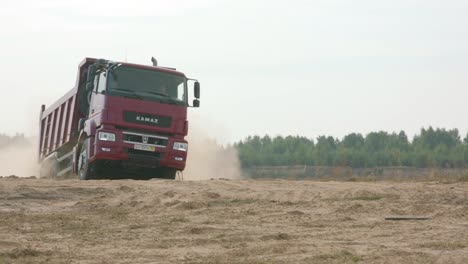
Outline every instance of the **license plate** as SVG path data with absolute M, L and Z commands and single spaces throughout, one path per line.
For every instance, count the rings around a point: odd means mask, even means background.
M 155 147 L 153 146 L 143 145 L 139 144 L 135 144 L 134 147 L 134 149 L 146 151 L 150 151 L 153 152 L 155 151 Z

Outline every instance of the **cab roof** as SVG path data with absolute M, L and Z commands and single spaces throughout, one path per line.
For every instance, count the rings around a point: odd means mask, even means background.
M 185 74 L 174 69 L 165 67 L 148 65 L 137 64 L 125 62 L 121 62 L 115 61 L 117 63 L 121 64 L 121 65 L 130 67 L 135 68 L 149 70 L 163 72 L 171 74 L 180 75 L 178 76 L 186 77 Z M 94 58 L 90 58 L 86 57 L 80 64 L 80 68 L 91 64 L 97 61 L 99 59 Z

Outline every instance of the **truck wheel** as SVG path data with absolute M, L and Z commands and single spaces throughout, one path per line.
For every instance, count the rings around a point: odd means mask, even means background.
M 94 165 L 89 163 L 89 155 L 88 150 L 89 142 L 89 138 L 86 138 L 81 145 L 79 153 L 78 160 L 77 164 L 78 164 L 77 170 L 80 180 L 89 180 L 94 178 Z
M 160 174 L 159 178 L 166 179 L 170 179 L 174 180 L 175 179 L 177 170 L 168 168 L 162 168 Z

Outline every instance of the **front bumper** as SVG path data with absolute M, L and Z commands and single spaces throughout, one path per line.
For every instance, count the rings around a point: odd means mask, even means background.
M 130 142 L 124 139 L 124 134 L 131 134 L 132 132 L 110 129 L 98 129 L 96 132 L 96 136 L 91 147 L 91 153 L 90 162 L 97 160 L 103 160 L 120 161 L 121 165 L 130 166 L 151 168 L 166 167 L 173 168 L 179 170 L 184 170 L 186 162 L 187 151 L 174 150 L 173 148 L 174 142 L 181 142 L 188 143 L 183 138 L 171 137 L 166 137 L 165 146 L 135 142 Z M 98 139 L 98 135 L 100 131 L 110 132 L 115 134 L 115 141 L 103 141 Z M 148 136 L 155 136 L 149 133 L 148 132 Z M 140 135 L 144 135 L 146 134 L 134 133 Z M 143 149 L 151 149 L 151 151 Z

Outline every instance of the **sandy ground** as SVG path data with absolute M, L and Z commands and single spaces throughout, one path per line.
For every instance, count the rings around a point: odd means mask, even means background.
M 195 182 L 154 180 L 150 181 L 94 181 L 27 179 L 0 179 L 0 263 L 259 263 L 468 263 L 468 183 L 439 184 L 434 182 L 418 183 L 392 183 L 289 181 L 213 180 Z M 387 221 L 386 216 L 429 216 L 431 220 L 417 221 Z

